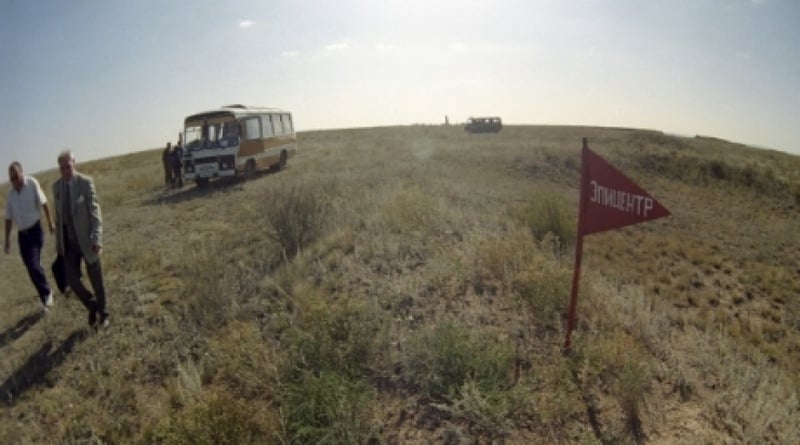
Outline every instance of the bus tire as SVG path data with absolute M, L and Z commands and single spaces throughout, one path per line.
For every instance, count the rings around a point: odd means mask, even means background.
M 285 169 L 287 165 L 288 161 L 288 155 L 287 153 L 284 149 L 280 154 L 280 159 L 276 169 L 279 171 Z
M 256 165 L 254 160 L 250 158 L 245 165 L 245 179 L 250 180 L 255 179 L 256 175 Z
M 195 181 L 196 185 L 200 188 L 204 188 L 208 186 L 209 182 L 209 179 L 207 178 L 197 178 Z

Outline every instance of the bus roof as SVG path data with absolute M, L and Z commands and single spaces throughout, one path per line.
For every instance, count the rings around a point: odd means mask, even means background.
M 221 106 L 220 108 L 206 111 L 188 116 L 185 120 L 185 122 L 219 118 L 232 117 L 238 118 L 239 117 L 251 115 L 258 115 L 268 113 L 275 113 L 290 114 L 289 112 L 278 108 L 254 106 L 247 106 L 239 104 Z

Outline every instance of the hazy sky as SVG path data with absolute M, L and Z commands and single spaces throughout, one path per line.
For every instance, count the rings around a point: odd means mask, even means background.
M 460 122 L 470 115 L 501 115 L 506 123 L 620 126 L 655 129 L 689 135 L 702 134 L 800 154 L 800 0 L 582 0 L 460 1 L 374 0 L 300 1 L 0 0 L 0 162 L 5 167 L 13 160 L 20 160 L 29 172 L 52 168 L 59 151 L 71 147 L 79 161 L 158 147 L 176 139 L 185 115 L 233 103 L 279 107 L 293 112 L 297 130 L 420 123 Z

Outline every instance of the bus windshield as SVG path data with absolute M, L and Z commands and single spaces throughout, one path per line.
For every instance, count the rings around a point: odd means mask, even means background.
M 239 144 L 239 127 L 238 123 L 234 118 L 229 120 L 212 122 L 206 121 L 199 121 L 187 122 L 184 132 L 184 141 L 186 141 L 186 150 L 190 151 L 207 148 L 222 148 L 235 146 Z

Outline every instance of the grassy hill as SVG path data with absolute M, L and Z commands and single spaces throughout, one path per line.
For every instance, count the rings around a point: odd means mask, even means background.
M 16 250 L 0 259 L 0 435 L 5 443 L 355 443 L 374 444 L 427 443 L 799 443 L 800 432 L 800 159 L 783 153 L 754 149 L 708 137 L 682 138 L 641 130 L 545 126 L 506 127 L 499 135 L 467 135 L 458 127 L 414 126 L 300 133 L 298 155 L 286 170 L 249 181 L 218 181 L 205 191 L 190 186 L 176 192 L 164 191 L 159 149 L 77 165 L 95 178 L 105 221 L 104 267 L 113 323 L 107 331 L 88 333 L 80 302 L 58 296 L 54 310 L 43 316 Z M 571 355 L 561 353 L 572 270 L 582 138 L 672 211 L 672 217 L 585 238 L 578 319 Z M 57 173 L 36 175 L 48 193 Z M 54 256 L 53 238 L 46 238 L 45 264 Z

